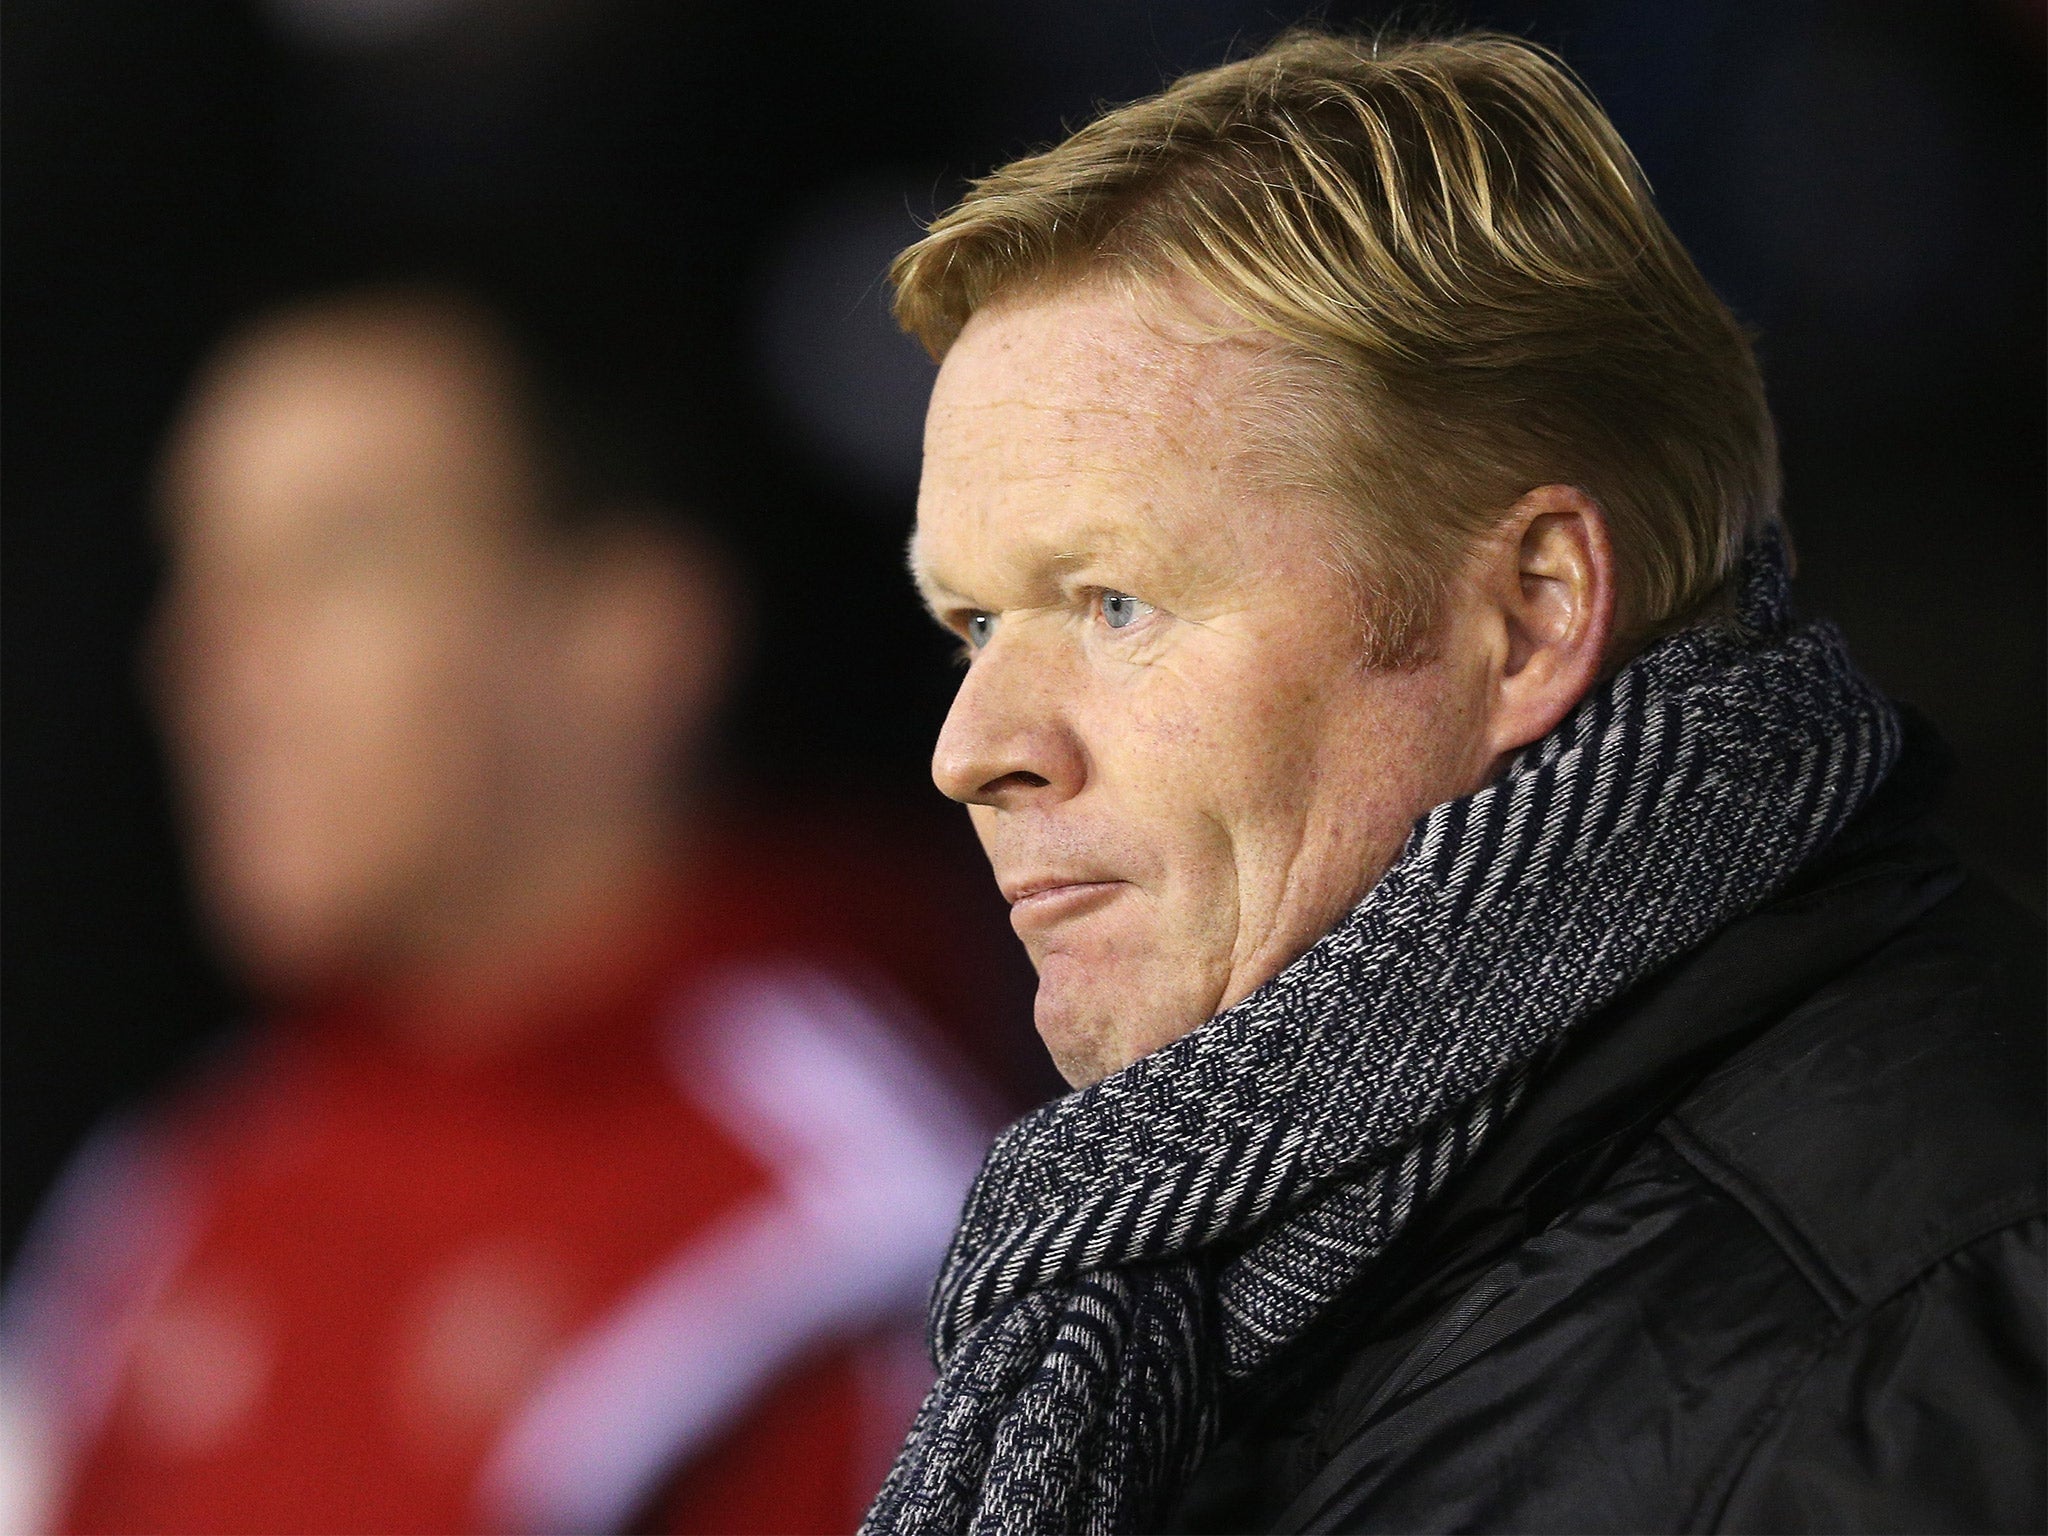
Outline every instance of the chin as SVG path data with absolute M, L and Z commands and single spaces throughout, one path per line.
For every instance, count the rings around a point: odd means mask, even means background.
M 220 878 L 208 906 L 213 932 L 244 984 L 266 1000 L 286 1000 L 347 970 L 351 961 L 349 935 L 341 913 L 319 892 L 309 891 L 303 882 L 245 878 L 239 881 Z
M 1034 1024 L 1059 1074 L 1072 1088 L 1084 1088 L 1106 1077 L 1123 1065 L 1114 1049 L 1115 1020 L 1100 994 L 1117 990 L 1093 985 L 1099 978 L 1079 973 L 1081 968 L 1066 957 L 1052 957 L 1041 966 L 1039 983 L 1034 1002 Z
M 1118 1069 L 1114 1064 L 1101 1061 L 1094 1054 L 1080 1054 L 1063 1050 L 1060 1045 L 1041 1031 L 1055 1069 L 1070 1089 L 1077 1090 L 1089 1087 L 1109 1076 Z
M 344 969 L 335 957 L 336 945 L 323 941 L 323 935 L 263 921 L 217 922 L 222 944 L 241 982 L 260 999 L 275 1004 L 289 1004 Z
M 1058 1072 L 1075 1089 L 1090 1086 L 1177 1039 L 1207 1019 L 1209 1012 L 1185 1006 L 1165 988 L 1146 985 L 1143 978 L 1097 973 L 1060 954 L 1043 962 L 1034 1007 L 1035 1026 Z M 1132 1017 L 1130 999 L 1146 998 L 1153 1010 L 1145 1017 Z

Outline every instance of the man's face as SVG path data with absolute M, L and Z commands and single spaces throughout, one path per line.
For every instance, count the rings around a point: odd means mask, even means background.
M 1367 669 L 1351 580 L 1330 559 L 1329 512 L 1302 495 L 1267 491 L 1249 471 L 1242 402 L 1259 377 L 1250 343 L 1200 339 L 1160 304 L 1084 285 L 1011 298 L 978 312 L 945 360 L 931 404 L 913 560 L 935 616 L 967 644 L 968 668 L 935 750 L 934 780 L 969 810 L 1039 977 L 1036 1024 L 1064 1075 L 1078 1086 L 1122 1068 L 1248 995 L 1330 929 L 1387 868 L 1419 813 L 1482 782 L 1489 762 L 1478 732 L 1480 672 L 1447 646 L 1435 661 L 1397 670 Z
M 371 330 L 313 325 L 266 339 L 215 375 L 186 418 L 168 484 L 172 566 L 157 633 L 161 695 L 191 814 L 200 882 L 225 939 L 259 981 L 289 987 L 404 947 L 440 912 L 461 911 L 488 878 L 521 732 L 519 692 L 535 625 L 536 586 L 526 527 L 533 493 L 487 367 L 431 328 Z

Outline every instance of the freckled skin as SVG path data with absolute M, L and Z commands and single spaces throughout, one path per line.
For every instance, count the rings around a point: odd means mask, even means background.
M 913 565 L 933 614 L 971 644 L 971 659 L 934 752 L 934 781 L 969 810 L 1039 975 L 1036 1024 L 1067 1080 L 1085 1085 L 1168 1043 L 1253 991 L 1330 929 L 1385 871 L 1423 810 L 1485 782 L 1499 751 L 1492 710 L 1505 644 L 1496 629 L 1452 616 L 1431 661 L 1402 669 L 1367 669 L 1346 583 L 1324 560 L 1327 509 L 1256 487 L 1235 403 L 1253 383 L 1253 344 L 1201 336 L 1160 301 L 1087 284 L 1007 297 L 977 313 L 944 361 L 930 409 Z M 1112 626 L 1103 592 L 1139 599 L 1128 624 Z

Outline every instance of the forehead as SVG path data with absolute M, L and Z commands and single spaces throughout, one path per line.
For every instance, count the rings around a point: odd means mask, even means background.
M 1115 468 L 1127 455 L 1100 462 L 1102 449 L 1115 443 L 1138 452 L 1190 452 L 1219 442 L 1218 423 L 1208 412 L 1240 389 L 1251 351 L 1248 344 L 1209 334 L 1163 299 L 1098 282 L 1003 299 L 978 311 L 948 354 L 934 390 L 926 434 L 929 468 L 944 472 L 971 455 L 974 473 L 984 473 L 992 462 L 1051 471 L 1071 460 L 1078 467 Z
M 168 531 L 178 540 L 272 541 L 315 530 L 331 534 L 397 514 L 459 519 L 509 499 L 523 468 L 516 420 L 501 376 L 486 351 L 452 327 L 394 316 L 375 320 L 314 320 L 278 328 L 231 351 L 202 381 L 176 437 L 164 481 Z
M 1227 534 L 1224 505 L 1246 512 L 1243 470 L 1251 447 L 1242 410 L 1257 382 L 1258 348 L 1155 296 L 1098 283 L 1013 298 L 978 311 L 944 361 L 929 410 L 914 562 L 927 581 L 944 582 L 949 569 L 996 554 L 1054 558 L 1084 546 L 1181 544 L 1192 534 Z

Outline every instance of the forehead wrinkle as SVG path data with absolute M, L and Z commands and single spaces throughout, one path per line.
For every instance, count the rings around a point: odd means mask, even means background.
M 1122 419 L 1137 415 L 1160 417 L 1171 414 L 1171 407 L 1191 399 L 1207 402 L 1230 389 L 1235 381 L 1215 376 L 1241 371 L 1227 363 L 1223 370 L 1202 366 L 1220 350 L 1201 343 L 1154 335 L 1138 346 L 1107 351 L 1090 329 L 1077 336 L 1056 337 L 1048 350 L 1034 353 L 1019 365 L 1006 360 L 1018 344 L 1011 342 L 1001 348 L 1006 358 L 999 377 L 982 385 L 977 398 L 963 401 L 941 395 L 950 411 L 980 413 L 1008 409 L 1079 418 L 1099 416 Z M 996 371 L 993 359 L 976 368 L 977 375 Z
M 1012 409 L 1059 416 L 1102 416 L 1121 417 L 1141 413 L 1134 406 L 1103 403 L 1091 403 L 1085 399 L 1044 400 L 1020 393 L 1003 395 L 963 402 L 950 400 L 944 408 L 950 413 L 975 414 Z
M 982 401 L 949 406 L 945 414 L 955 417 L 956 430 L 927 436 L 926 460 L 949 464 L 972 463 L 985 466 L 992 450 L 1004 478 L 1036 481 L 1078 473 L 1122 478 L 1135 472 L 1128 451 L 1133 438 L 1147 440 L 1176 455 L 1188 455 L 1190 447 L 1173 423 L 1165 400 L 1133 405 Z

